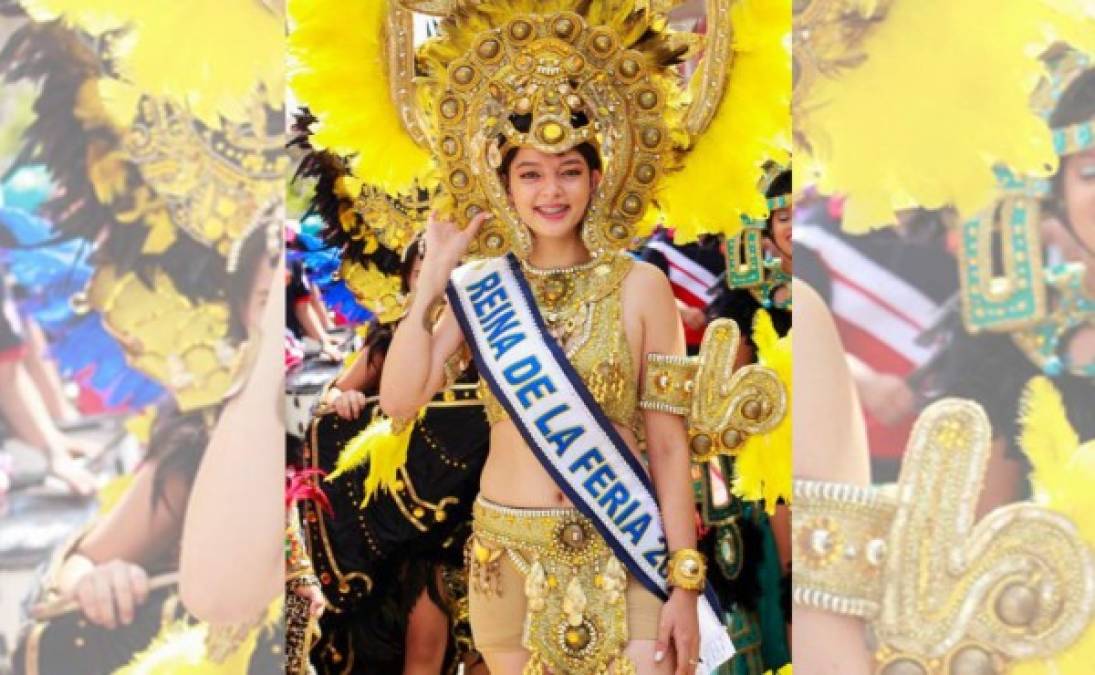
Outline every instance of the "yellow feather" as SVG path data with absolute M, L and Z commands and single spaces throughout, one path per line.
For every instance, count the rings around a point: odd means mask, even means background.
M 756 315 L 753 328 L 753 338 L 757 348 L 757 363 L 773 369 L 786 388 L 787 412 L 774 430 L 768 433 L 749 437 L 735 460 L 735 475 L 732 488 L 735 495 L 747 501 L 764 500 L 766 509 L 770 514 L 775 512 L 777 501 L 782 498 L 786 503 L 791 504 L 792 488 L 792 356 L 790 331 L 785 337 L 779 337 L 767 312 L 760 310 Z
M 137 414 L 126 418 L 123 425 L 127 432 L 133 436 L 137 441 L 143 445 L 148 445 L 152 427 L 157 417 L 158 409 L 156 405 L 148 405 Z
M 1079 438 L 1069 423 L 1061 396 L 1050 380 L 1042 376 L 1037 376 L 1028 383 L 1021 402 L 1020 417 L 1022 428 L 1020 443 L 1032 466 L 1031 482 L 1040 493 L 1057 492 L 1062 480 L 1068 480 L 1070 459 L 1079 446 Z
M 24 7 L 38 20 L 58 17 L 95 35 L 126 26 L 135 29 L 115 44 L 120 77 L 142 92 L 186 102 L 190 110 L 208 122 L 217 123 L 221 115 L 243 120 L 259 86 L 263 86 L 270 105 L 281 105 L 284 89 L 285 54 L 284 15 L 252 0 L 226 3 L 219 0 L 142 0 L 138 2 L 118 2 L 114 0 L 23 0 Z
M 743 0 L 734 5 L 731 12 L 734 39 L 727 88 L 716 116 L 707 130 L 693 143 L 682 170 L 667 176 L 657 198 L 667 224 L 675 229 L 677 242 L 693 241 L 702 233 L 723 233 L 732 236 L 741 228 L 740 216 L 764 217 L 767 204 L 756 188 L 763 175 L 763 163 L 771 158 L 785 165 L 790 137 L 791 64 L 788 38 L 791 27 L 791 0 Z
M 1061 10 L 1075 0 L 1056 0 L 1057 8 L 1042 0 L 1016 0 L 1004 3 L 993 0 L 898 0 L 864 39 L 862 64 L 842 69 L 834 77 L 819 77 L 796 107 L 795 131 L 810 147 L 796 148 L 796 153 L 817 177 L 820 190 L 846 194 L 844 228 L 855 233 L 895 222 L 894 211 L 916 205 L 933 208 L 954 204 L 964 216 L 986 207 L 998 187 L 992 168 L 1000 162 L 1022 175 L 1044 175 L 1057 164 L 1047 125 L 1032 111 L 1029 98 L 1044 68 L 1037 55 L 1056 37 L 1082 33 L 1077 18 Z M 1091 44 L 1091 19 L 1084 26 Z
M 325 479 L 330 481 L 356 468 L 367 465 L 367 474 L 364 484 L 365 497 L 362 505 L 367 504 L 379 489 L 392 490 L 397 480 L 397 472 L 406 462 L 411 437 L 414 427 L 413 423 L 405 424 L 401 431 L 395 432 L 392 419 L 385 417 L 373 421 L 368 427 L 349 441 L 340 453 L 334 471 Z
M 320 118 L 312 142 L 317 146 L 344 155 L 354 155 L 352 171 L 356 177 L 394 194 L 408 191 L 416 179 L 427 181 L 431 165 L 430 152 L 417 145 L 406 132 L 388 93 L 388 78 L 384 55 L 385 44 L 383 34 L 388 2 L 381 0 L 346 2 L 339 0 L 289 0 L 289 11 L 295 26 L 289 37 L 290 83 L 297 98 Z
M 281 612 L 282 602 L 278 601 L 271 604 L 265 615 L 263 624 L 251 630 L 232 652 L 224 660 L 215 661 L 210 658 L 207 651 L 209 632 L 219 630 L 205 623 L 191 624 L 184 619 L 164 625 L 159 634 L 149 647 L 136 655 L 130 663 L 115 671 L 113 675 L 234 675 L 247 672 L 251 658 L 256 646 L 260 629 L 271 627 Z
M 1070 423 L 1060 394 L 1049 379 L 1038 375 L 1029 382 L 1022 401 L 1020 416 L 1022 427 L 1020 442 L 1033 467 L 1031 478 L 1036 500 L 1043 505 L 1069 518 L 1077 527 L 1082 538 L 1091 546 L 1095 546 L 1095 495 L 1090 485 L 1095 484 L 1095 438 L 1082 445 Z M 1090 625 L 1075 644 L 1052 658 L 1015 663 L 1009 670 L 1010 675 L 1051 675 L 1089 672 L 1095 660 L 1095 626 Z
M 97 514 L 101 516 L 105 515 L 113 509 L 133 484 L 133 480 L 134 474 L 123 474 L 112 479 L 100 488 L 97 495 L 99 506 Z

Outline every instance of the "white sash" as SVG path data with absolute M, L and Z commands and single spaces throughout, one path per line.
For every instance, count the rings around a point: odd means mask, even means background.
M 644 469 L 608 419 L 555 340 L 548 332 L 516 258 L 512 255 L 470 263 L 454 271 L 446 294 L 476 360 L 478 370 L 541 463 L 578 510 L 591 520 L 622 563 L 650 591 L 664 600 L 669 597 L 666 581 L 667 549 L 654 490 Z M 699 600 L 702 672 L 710 672 L 734 655 L 734 647 L 714 608 L 718 604 L 709 586 L 706 595 Z

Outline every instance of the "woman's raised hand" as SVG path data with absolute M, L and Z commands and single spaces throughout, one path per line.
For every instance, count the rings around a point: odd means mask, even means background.
M 426 226 L 425 239 L 426 254 L 423 263 L 423 271 L 436 270 L 444 272 L 446 277 L 459 263 L 465 254 L 472 240 L 478 233 L 483 223 L 493 215 L 488 211 L 483 211 L 472 218 L 467 227 L 460 229 L 452 220 L 443 220 L 434 211 L 430 216 Z

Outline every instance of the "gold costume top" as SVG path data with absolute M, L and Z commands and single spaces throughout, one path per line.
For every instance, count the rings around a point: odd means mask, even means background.
M 638 429 L 638 381 L 622 319 L 622 283 L 634 263 L 626 253 L 618 253 L 573 267 L 547 270 L 537 269 L 523 263 L 523 268 L 549 332 L 559 341 L 568 359 L 611 421 L 634 430 Z M 509 418 L 507 413 L 481 379 L 479 390 L 490 425 Z

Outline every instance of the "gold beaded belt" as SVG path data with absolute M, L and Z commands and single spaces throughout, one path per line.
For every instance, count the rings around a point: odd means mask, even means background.
M 497 593 L 502 555 L 506 555 L 525 578 L 527 606 L 522 644 L 532 654 L 525 673 L 562 672 L 578 675 L 599 675 L 611 671 L 618 675 L 634 672 L 634 665 L 622 654 L 628 640 L 626 600 L 627 572 L 589 520 L 573 508 L 524 509 L 501 506 L 480 497 L 473 506 L 473 536 L 469 545 L 471 585 L 475 591 L 489 596 Z

